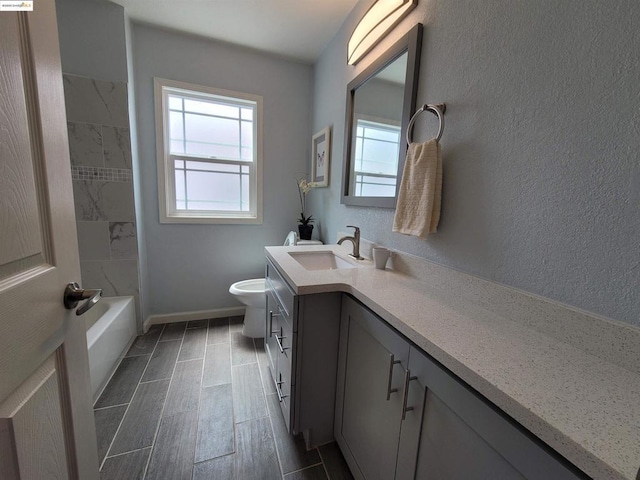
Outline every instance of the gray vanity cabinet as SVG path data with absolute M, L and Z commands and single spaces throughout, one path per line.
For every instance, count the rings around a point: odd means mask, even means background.
M 402 406 L 402 395 L 403 365 L 407 365 L 410 349 L 409 344 L 371 313 L 349 297 L 344 296 L 342 306 L 341 338 L 337 393 L 339 403 L 336 413 L 334 433 L 355 475 L 368 479 L 391 479 L 395 477 L 396 459 L 400 434 L 401 420 L 398 414 Z
M 267 329 L 265 333 L 265 348 L 267 352 L 278 398 L 287 428 L 290 431 L 292 397 L 291 392 L 293 378 L 293 362 L 295 339 L 292 327 L 292 319 L 289 313 L 275 295 L 273 289 L 267 289 Z
M 575 480 L 586 477 L 548 449 L 485 399 L 462 382 L 358 302 L 345 295 L 343 299 L 336 408 L 335 436 L 354 475 L 357 479 L 482 480 L 551 479 L 558 480 Z M 390 369 L 391 361 L 401 361 Z M 390 384 L 392 393 L 386 396 Z
M 266 271 L 266 301 L 265 348 L 269 359 L 271 374 L 288 431 L 294 434 L 303 433 L 308 448 L 333 441 L 333 426 L 340 317 L 341 294 L 337 292 L 298 296 L 271 262 L 267 260 Z

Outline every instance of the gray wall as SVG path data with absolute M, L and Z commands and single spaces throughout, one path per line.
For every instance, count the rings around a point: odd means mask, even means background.
M 145 222 L 151 314 L 159 314 L 230 307 L 240 305 L 228 292 L 229 285 L 237 280 L 264 276 L 264 246 L 282 244 L 286 233 L 295 227 L 299 208 L 295 178 L 307 172 L 309 167 L 312 73 L 312 67 L 258 52 L 156 28 L 135 24 L 133 29 L 139 150 Z M 264 99 L 264 204 L 264 220 L 262 225 L 222 225 L 160 224 L 158 211 L 153 82 L 154 76 L 259 95 Z
M 117 82 L 128 82 L 127 71 L 125 36 L 124 7 L 106 1 L 90 0 L 57 0 L 56 5 L 61 53 L 62 68 L 64 73 L 79 75 Z
M 404 90 L 402 85 L 378 79 L 370 79 L 367 83 L 359 88 L 355 96 L 354 109 L 356 113 L 375 117 L 388 120 L 394 120 L 400 123 L 402 115 L 402 110 L 404 98 Z
M 640 327 L 640 153 L 640 32 L 640 3 L 634 0 L 611 2 L 575 0 L 515 1 L 423 0 L 407 19 L 356 67 L 346 66 L 346 42 L 358 20 L 372 0 L 361 0 L 314 67 L 313 131 L 332 123 L 333 139 L 330 187 L 311 195 L 309 212 L 322 220 L 323 239 L 333 241 L 346 224 L 362 225 L 364 238 L 467 272 L 632 324 Z M 417 104 L 447 102 L 446 127 L 442 141 L 444 172 L 442 215 L 438 233 L 424 240 L 392 233 L 393 210 L 340 206 L 339 191 L 344 150 L 345 85 L 376 56 L 419 21 L 425 26 Z M 422 141 L 435 134 L 437 126 L 433 115 L 419 117 L 413 140 Z

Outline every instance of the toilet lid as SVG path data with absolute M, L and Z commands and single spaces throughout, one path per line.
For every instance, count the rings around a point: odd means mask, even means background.
M 287 236 L 284 243 L 284 246 L 291 246 L 296 245 L 297 241 L 297 233 L 293 231 L 290 231 Z

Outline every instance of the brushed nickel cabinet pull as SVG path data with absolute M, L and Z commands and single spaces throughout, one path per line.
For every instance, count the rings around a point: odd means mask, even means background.
M 278 316 L 282 315 L 280 313 L 276 314 L 272 312 L 274 311 L 269 310 L 269 337 L 272 337 L 274 333 L 277 333 L 277 329 L 275 332 L 273 329 L 273 318 L 274 316 Z
M 409 384 L 412 381 L 417 380 L 418 376 L 411 376 L 409 369 L 405 370 L 404 389 L 403 407 L 402 416 L 402 420 L 405 420 L 407 412 L 414 410 L 414 407 L 407 407 Z
M 279 401 L 281 403 L 284 399 L 288 397 L 288 395 L 286 395 L 282 394 L 281 386 L 284 382 L 282 379 L 282 375 L 280 372 L 279 377 L 280 380 L 275 382 Z
M 289 349 L 289 347 L 283 347 L 282 340 L 287 337 L 283 336 L 278 336 L 276 332 L 275 338 L 281 353 L 284 353 L 285 350 Z
M 388 377 L 388 381 L 387 396 L 386 400 L 389 401 L 390 399 L 391 393 L 395 393 L 398 392 L 398 388 L 392 388 L 393 368 L 395 364 L 400 364 L 402 360 L 395 360 L 394 354 L 390 354 L 389 370 Z

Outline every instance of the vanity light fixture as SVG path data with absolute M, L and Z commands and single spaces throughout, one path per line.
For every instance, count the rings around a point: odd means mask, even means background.
M 354 65 L 366 54 L 403 18 L 417 5 L 418 0 L 377 0 L 366 13 L 355 28 L 348 42 L 348 52 L 347 59 L 349 65 Z

